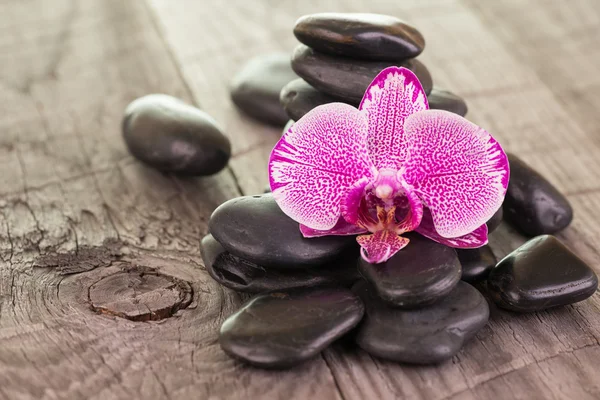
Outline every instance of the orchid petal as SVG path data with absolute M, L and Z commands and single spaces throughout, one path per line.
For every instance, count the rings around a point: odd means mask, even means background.
M 408 117 L 405 123 L 405 134 L 408 147 L 406 160 L 401 175 L 423 201 L 425 206 L 430 209 L 436 233 L 445 238 L 456 238 L 470 233 L 488 221 L 501 205 L 507 188 L 509 173 L 509 168 L 506 155 L 497 141 L 486 131 L 458 115 L 442 110 L 429 110 L 416 113 Z
M 416 232 L 432 240 L 450 247 L 457 248 L 478 248 L 488 244 L 488 229 L 485 223 L 473 231 L 465 235 L 454 238 L 446 238 L 441 236 L 436 232 L 431 214 L 428 209 L 424 209 L 423 216 L 421 223 L 416 229 Z
M 354 107 L 341 103 L 330 103 L 315 108 L 290 127 L 273 149 L 269 162 L 270 185 L 274 196 L 282 211 L 297 222 L 317 230 L 327 230 L 333 228 L 338 222 L 341 211 L 341 202 L 349 188 L 360 178 L 372 176 L 372 165 L 367 152 L 367 134 L 368 130 L 366 116 Z
M 302 234 L 305 238 L 319 237 L 332 235 L 337 236 L 347 236 L 354 235 L 363 234 L 367 232 L 367 230 L 345 221 L 344 218 L 340 218 L 337 223 L 332 229 L 326 230 L 316 230 L 308 227 L 304 225 L 300 224 L 300 230 Z
M 379 73 L 367 89 L 358 109 L 365 111 L 368 117 L 369 132 L 368 137 L 368 146 L 369 154 L 374 164 L 378 169 L 385 168 L 400 169 L 406 155 L 406 147 L 404 135 L 404 122 L 409 115 L 429 108 L 426 95 L 416 75 L 408 69 L 400 67 L 388 67 Z
M 357 224 L 360 218 L 361 203 L 365 195 L 365 188 L 370 182 L 368 178 L 363 178 L 354 183 L 354 184 L 348 191 L 341 204 L 341 213 L 343 217 L 348 223 Z
M 378 231 L 370 235 L 362 235 L 357 237 L 357 241 L 361 247 L 361 254 L 364 260 L 373 264 L 385 262 L 409 243 L 409 239 L 399 236 L 393 232 L 385 230 L 383 231 Z

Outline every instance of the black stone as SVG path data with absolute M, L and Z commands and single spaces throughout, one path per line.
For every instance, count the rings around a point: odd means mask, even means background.
M 495 267 L 497 260 L 490 247 L 488 245 L 475 249 L 456 249 L 462 268 L 462 275 L 461 280 L 469 282 L 475 282 L 485 280 L 489 274 L 491 270 Z
M 317 355 L 331 343 L 356 326 L 363 316 L 364 307 L 360 299 L 349 290 L 340 288 L 301 289 L 258 295 L 245 305 L 237 312 L 225 320 L 220 330 L 219 341 L 222 348 L 229 355 L 256 366 L 268 368 L 284 368 L 296 365 Z
M 310 287 L 328 285 L 336 285 L 349 287 L 361 278 L 356 267 L 359 256 L 358 246 L 349 249 L 344 255 L 328 264 L 313 268 L 287 270 L 267 268 L 240 258 L 228 252 L 210 234 L 202 239 L 200 250 L 205 266 L 211 277 L 224 286 L 237 291 L 255 293 L 303 287 Z
M 418 30 L 395 17 L 385 15 L 361 13 L 321 13 L 304 16 L 297 21 L 293 32 L 297 39 L 302 43 L 318 51 L 328 54 L 376 60 L 395 60 L 413 58 L 419 55 L 423 50 L 426 42 Z
M 321 265 L 336 259 L 346 251 L 349 246 L 355 245 L 355 238 L 348 236 L 331 236 L 307 239 L 303 237 L 299 229 L 299 224 L 291 219 L 281 211 L 271 194 L 240 197 L 227 201 L 214 211 L 209 222 L 209 230 L 216 240 L 220 242 L 226 250 L 237 256 L 262 266 L 282 269 L 303 268 Z
M 503 207 L 500 207 L 497 211 L 486 223 L 486 224 L 488 228 L 488 234 L 493 232 L 494 231 L 500 226 L 503 219 Z
M 434 87 L 429 95 L 427 96 L 430 109 L 436 109 L 445 110 L 459 115 L 464 117 L 467 113 L 468 110 L 466 102 L 460 97 L 448 91 L 440 89 Z
M 282 89 L 280 97 L 281 103 L 289 117 L 294 120 L 298 120 L 311 110 L 317 106 L 334 102 L 341 101 L 320 91 L 319 91 L 302 79 L 297 79 L 290 82 Z M 360 102 L 353 102 L 352 105 L 357 107 Z
M 449 295 L 433 305 L 415 310 L 406 310 L 390 307 L 369 290 L 365 281 L 358 283 L 353 289 L 365 303 L 365 316 L 357 331 L 356 342 L 362 349 L 375 356 L 396 361 L 417 364 L 429 364 L 438 363 L 450 358 L 460 350 L 464 343 L 474 336 L 489 320 L 489 309 L 487 301 L 476 289 L 464 282 L 459 282 Z
M 503 204 L 504 212 L 504 218 L 525 234 L 531 236 L 556 233 L 566 228 L 571 222 L 573 218 L 573 210 L 567 199 L 547 180 L 515 155 L 508 154 L 510 169 L 510 179 L 505 199 Z
M 409 234 L 405 236 L 410 239 L 410 244 L 390 258 L 387 262 L 378 264 L 370 264 L 361 258 L 359 262 L 359 271 L 369 283 L 372 291 L 385 302 L 392 306 L 407 308 L 413 308 L 431 304 L 448 295 L 460 280 L 461 276 L 461 265 L 454 249 L 443 245 L 416 234 Z
M 260 121 L 279 126 L 283 126 L 289 119 L 279 101 L 279 96 L 282 89 L 286 84 L 297 77 L 291 67 L 289 54 L 281 54 L 277 53 L 254 58 L 243 67 L 231 81 L 231 99 L 242 111 Z
M 154 94 L 142 97 L 130 103 L 126 109 L 122 125 L 123 136 L 131 154 L 141 161 L 161 171 L 189 175 L 203 176 L 217 173 L 227 165 L 231 152 L 229 140 L 223 135 L 213 118 L 206 113 L 173 97 L 159 94 Z
M 377 74 L 389 66 L 403 66 L 414 72 L 419 79 L 426 93 L 430 93 L 433 85 L 431 75 L 425 66 L 416 59 L 412 59 L 401 61 L 372 61 L 332 56 L 317 52 L 307 46 L 299 45 L 294 51 L 292 58 L 292 67 L 297 74 L 315 88 L 331 96 L 350 103 L 357 103 L 361 101 L 364 93 Z
M 540 311 L 548 308 L 575 303 L 590 297 L 596 290 L 598 286 L 598 280 L 596 275 L 590 267 L 553 236 L 544 235 L 532 239 L 508 255 L 491 271 L 487 285 L 489 292 L 494 300 L 500 307 L 510 310 L 522 312 Z

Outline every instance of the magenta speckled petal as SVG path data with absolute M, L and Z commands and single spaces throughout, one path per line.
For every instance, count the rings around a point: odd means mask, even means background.
M 365 195 L 365 187 L 370 183 L 368 178 L 363 178 L 354 183 L 354 184 L 347 192 L 346 196 L 342 200 L 341 209 L 341 213 L 343 217 L 348 223 L 355 224 L 359 222 L 361 202 Z
M 405 123 L 405 134 L 408 147 L 406 160 L 401 175 L 423 201 L 425 206 L 430 209 L 436 232 L 443 238 L 456 238 L 470 233 L 488 221 L 503 202 L 509 178 L 509 167 L 506 155 L 497 141 L 486 131 L 456 114 L 440 110 L 429 110 L 416 113 L 408 117 Z
M 430 211 L 428 209 L 424 209 L 423 217 L 419 226 L 416 230 L 418 233 L 432 240 L 450 247 L 459 248 L 476 248 L 484 246 L 488 243 L 488 229 L 486 224 L 483 224 L 472 232 L 465 235 L 454 238 L 444 238 L 437 233 L 435 229 Z
M 368 231 L 355 225 L 351 224 L 347 222 L 342 218 L 340 218 L 337 223 L 332 229 L 328 230 L 316 230 L 308 227 L 304 225 L 300 224 L 300 230 L 302 234 L 305 238 L 319 237 L 332 235 L 337 236 L 346 236 L 363 234 Z
M 296 221 L 313 229 L 326 230 L 333 228 L 337 223 L 340 216 L 341 202 L 349 188 L 360 178 L 372 176 L 372 164 L 368 156 L 367 145 L 367 120 L 365 115 L 354 107 L 341 103 L 331 103 L 316 107 L 295 123 L 282 137 L 272 151 L 269 162 L 269 176 L 272 193 L 283 212 Z
M 421 84 L 413 72 L 403 67 L 388 67 L 378 74 L 366 91 L 359 108 L 367 113 L 369 126 L 368 145 L 369 154 L 374 164 L 378 169 L 385 168 L 400 169 L 406 155 L 406 147 L 404 135 L 404 124 L 406 117 L 416 112 L 428 109 L 428 101 Z
M 357 241 L 361 247 L 361 256 L 368 262 L 374 264 L 386 262 L 390 258 L 409 243 L 409 239 L 399 236 L 393 232 L 385 230 L 386 231 L 379 231 L 369 235 L 362 235 L 357 237 Z

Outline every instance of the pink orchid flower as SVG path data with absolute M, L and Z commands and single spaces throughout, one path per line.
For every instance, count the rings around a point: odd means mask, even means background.
M 275 199 L 283 212 L 300 224 L 300 229 L 305 238 L 332 235 L 356 235 L 364 259 L 371 263 L 385 262 L 410 241 L 401 234 L 413 230 L 437 242 L 456 248 L 476 248 L 487 244 L 487 228 L 485 224 L 501 206 L 509 181 L 509 168 L 506 155 L 497 141 L 486 131 L 458 115 L 440 110 L 430 110 L 425 93 L 417 77 L 408 68 L 390 67 L 380 72 L 368 88 L 358 109 L 344 103 L 332 103 L 316 107 L 291 126 L 275 146 L 269 160 L 270 185 Z

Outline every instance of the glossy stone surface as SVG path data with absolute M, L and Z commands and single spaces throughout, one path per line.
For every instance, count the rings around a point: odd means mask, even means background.
M 268 368 L 284 368 L 296 365 L 317 355 L 331 343 L 356 326 L 363 316 L 364 308 L 361 300 L 349 290 L 340 288 L 316 288 L 274 292 L 256 296 L 237 312 L 225 320 L 219 333 L 219 342 L 223 350 L 230 355 L 252 365 Z
M 566 197 L 541 175 L 516 156 L 508 153 L 510 168 L 510 181 L 503 206 L 504 210 L 504 218 L 525 234 L 531 236 L 556 233 L 566 228 L 571 222 L 573 218 L 573 210 Z
M 486 224 L 488 228 L 488 234 L 492 233 L 494 231 L 501 225 L 503 218 L 503 207 L 500 207 L 494 215 L 486 223 Z
M 297 121 L 312 109 L 320 105 L 341 101 L 316 89 L 302 79 L 297 79 L 288 83 L 281 91 L 280 100 L 283 107 L 289 117 L 293 120 Z M 358 107 L 358 101 L 351 105 Z
M 417 29 L 394 17 L 386 15 L 362 13 L 322 13 L 304 16 L 297 21 L 293 32 L 297 39 L 302 43 L 318 51 L 329 54 L 376 60 L 395 60 L 413 58 L 419 55 L 424 49 L 425 41 L 422 35 Z
M 550 235 L 544 235 L 532 239 L 508 255 L 492 270 L 488 279 L 488 289 L 497 305 L 508 310 L 524 312 L 540 311 L 548 308 L 570 304 L 584 300 L 592 295 L 596 291 L 598 284 L 597 276 L 589 266 L 572 252 L 556 238 Z
M 262 195 L 239 197 L 225 202 L 214 211 L 209 221 L 209 231 L 224 248 L 233 254 L 244 259 L 265 267 L 287 269 L 319 266 L 336 259 L 341 255 L 351 246 L 356 246 L 355 237 L 343 236 L 330 236 L 318 238 L 304 238 L 300 232 L 298 223 L 292 220 L 281 211 L 271 194 Z
M 230 142 L 222 133 L 213 118 L 206 113 L 173 97 L 160 94 L 154 94 L 142 97 L 129 104 L 126 108 L 122 125 L 123 137 L 131 154 L 148 165 L 161 171 L 187 175 L 205 176 L 217 173 L 227 165 L 231 151 Z
M 468 108 L 466 102 L 459 96 L 448 91 L 440 89 L 434 87 L 431 91 L 431 93 L 427 96 L 429 104 L 430 109 L 439 109 L 449 111 L 464 117 L 468 113 Z
M 485 280 L 489 274 L 491 270 L 496 266 L 497 260 L 490 247 L 488 245 L 475 249 L 456 249 L 457 254 L 462 267 L 462 280 L 468 282 L 475 282 Z
M 210 234 L 202 239 L 200 248 L 203 260 L 206 268 L 211 277 L 224 286 L 237 291 L 255 293 L 303 287 L 310 287 L 326 285 L 335 285 L 349 287 L 360 278 L 357 268 L 357 261 L 359 257 L 359 251 L 358 246 L 349 249 L 340 258 L 319 267 L 302 269 L 287 270 L 267 268 L 240 258 L 230 253 L 218 242 Z
M 461 276 L 461 265 L 454 249 L 430 240 L 418 234 L 410 234 L 406 235 L 410 240 L 410 244 L 397 253 L 385 263 L 371 264 L 361 258 L 359 262 L 359 272 L 369 283 L 372 291 L 389 305 L 404 308 L 413 308 L 431 304 L 448 295 L 460 280 Z
M 431 306 L 412 310 L 390 307 L 370 291 L 365 281 L 358 283 L 353 289 L 365 303 L 365 316 L 357 331 L 356 342 L 361 348 L 374 356 L 401 362 L 419 364 L 432 364 L 441 362 L 450 358 L 458 352 L 464 344 L 478 332 L 489 320 L 489 308 L 485 299 L 475 288 L 464 282 L 459 282 L 450 294 Z
M 387 67 L 394 65 L 406 67 L 416 74 L 427 94 L 431 92 L 433 84 L 430 73 L 422 63 L 416 59 L 412 59 L 401 61 L 372 61 L 332 56 L 316 52 L 307 46 L 301 45 L 294 50 L 292 57 L 292 67 L 297 74 L 315 88 L 333 97 L 349 103 L 359 103 L 369 85 L 379 72 Z
M 290 55 L 285 52 L 259 56 L 251 60 L 236 74 L 231 83 L 230 87 L 231 99 L 242 111 L 260 121 L 279 126 L 283 126 L 289 119 L 279 101 L 279 96 L 283 87 L 292 80 L 298 78 L 291 68 Z

